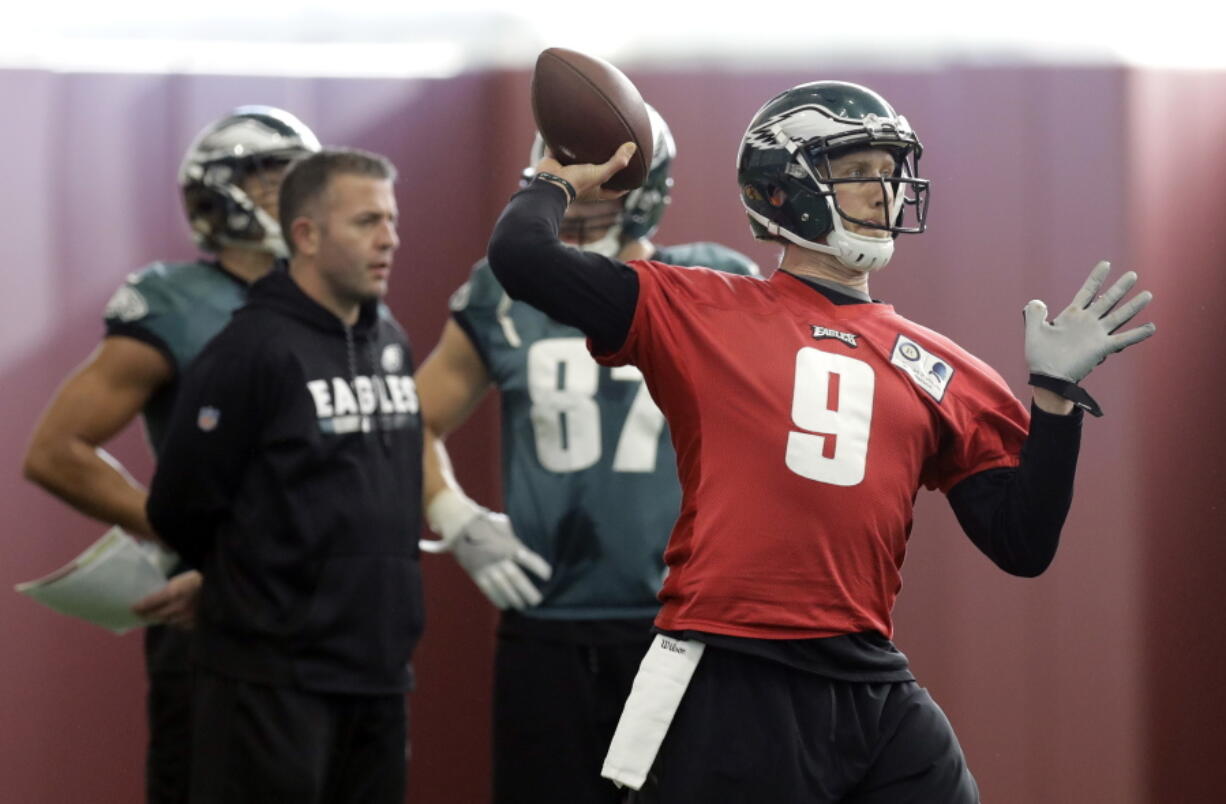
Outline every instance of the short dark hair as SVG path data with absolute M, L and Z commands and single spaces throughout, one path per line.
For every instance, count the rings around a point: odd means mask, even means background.
M 278 200 L 280 224 L 285 242 L 291 255 L 295 251 L 291 230 L 293 221 L 302 215 L 307 206 L 316 200 L 324 193 L 332 176 L 342 174 L 365 176 L 394 182 L 398 174 L 393 164 L 384 156 L 363 150 L 350 148 L 327 148 L 294 162 L 284 177 L 280 186 Z

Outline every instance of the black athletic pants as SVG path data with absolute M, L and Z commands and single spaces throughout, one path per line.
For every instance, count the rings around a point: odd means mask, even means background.
M 197 670 L 195 680 L 191 781 L 191 804 L 269 804 L 283 802 L 297 804 L 403 804 L 407 780 L 407 713 L 404 695 L 365 696 L 315 693 L 238 681 Z
M 149 738 L 146 753 L 146 804 L 187 804 L 190 774 L 192 685 L 193 671 L 189 657 L 190 633 L 167 626 L 150 626 L 145 630 L 144 647 L 148 686 L 146 706 Z
M 913 681 L 876 683 L 838 681 L 754 656 L 707 646 L 668 732 L 651 775 L 640 793 L 630 793 L 626 800 L 638 804 L 835 804 L 978 804 L 978 790 L 947 717 L 923 688 Z
M 615 804 L 624 797 L 611 782 L 600 777 L 600 770 L 627 695 L 652 636 L 644 626 L 642 642 L 630 644 L 585 644 L 549 641 L 522 635 L 499 635 L 496 651 L 493 730 L 494 748 L 493 804 Z
M 190 671 L 181 673 L 155 672 L 148 675 L 147 709 L 149 732 L 146 759 L 146 799 L 149 804 L 185 804 L 188 800 L 191 742 L 190 714 L 192 697 L 192 675 Z

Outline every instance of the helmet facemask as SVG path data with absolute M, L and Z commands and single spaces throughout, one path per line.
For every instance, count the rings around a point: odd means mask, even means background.
M 815 188 L 830 210 L 831 229 L 823 242 L 803 246 L 835 255 L 845 267 L 860 271 L 872 271 L 884 267 L 892 257 L 895 239 L 901 234 L 923 233 L 926 225 L 928 181 L 916 177 L 918 158 L 911 147 L 895 144 L 877 144 L 871 139 L 860 144 L 841 146 L 812 146 L 796 150 L 792 155 L 805 173 L 804 181 Z M 869 149 L 890 151 L 895 167 L 890 176 L 835 177 L 834 162 Z M 840 202 L 838 190 L 839 185 L 875 185 L 879 194 L 881 209 L 887 210 L 885 220 L 857 217 L 846 210 Z M 854 224 L 857 228 L 887 232 L 888 237 L 848 229 L 846 223 Z

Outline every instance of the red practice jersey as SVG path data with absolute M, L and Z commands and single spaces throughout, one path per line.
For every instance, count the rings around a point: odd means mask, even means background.
M 605 365 L 636 364 L 671 428 L 683 491 L 682 507 L 665 555 L 669 571 L 661 593 L 658 627 L 770 639 L 804 639 L 870 631 L 892 637 L 891 610 L 901 585 L 900 572 L 919 486 L 947 491 L 968 475 L 998 467 L 1016 466 L 1029 424 L 1028 414 L 996 372 L 945 337 L 905 319 L 883 304 L 836 305 L 797 278 L 779 270 L 769 281 L 642 261 L 630 264 L 639 277 L 639 296 L 631 329 L 621 350 L 596 358 Z

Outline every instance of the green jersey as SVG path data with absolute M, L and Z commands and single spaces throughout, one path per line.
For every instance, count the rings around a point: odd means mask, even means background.
M 144 407 L 143 417 L 149 442 L 155 454 L 159 452 L 166 425 L 172 409 L 179 377 L 205 345 L 229 322 L 232 312 L 244 304 L 248 287 L 246 283 L 225 271 L 216 263 L 198 261 L 182 263 L 157 262 L 130 276 L 108 303 L 104 316 L 108 336 L 126 336 L 141 340 L 156 348 L 168 359 L 176 376 L 155 392 Z
M 601 367 L 589 356 L 584 335 L 577 329 L 557 322 L 529 305 L 510 300 L 485 261 L 480 262 L 452 300 L 453 317 L 472 342 L 501 393 L 502 467 L 505 509 L 519 538 L 552 565 L 553 575 L 542 587 L 543 602 L 524 615 L 556 619 L 652 618 L 658 608 L 657 595 L 664 573 L 663 552 L 680 508 L 680 488 L 676 473 L 676 456 L 666 426 L 636 367 Z M 714 243 L 661 247 L 651 259 L 674 265 L 707 267 L 739 274 L 757 274 L 757 267 L 747 257 Z

